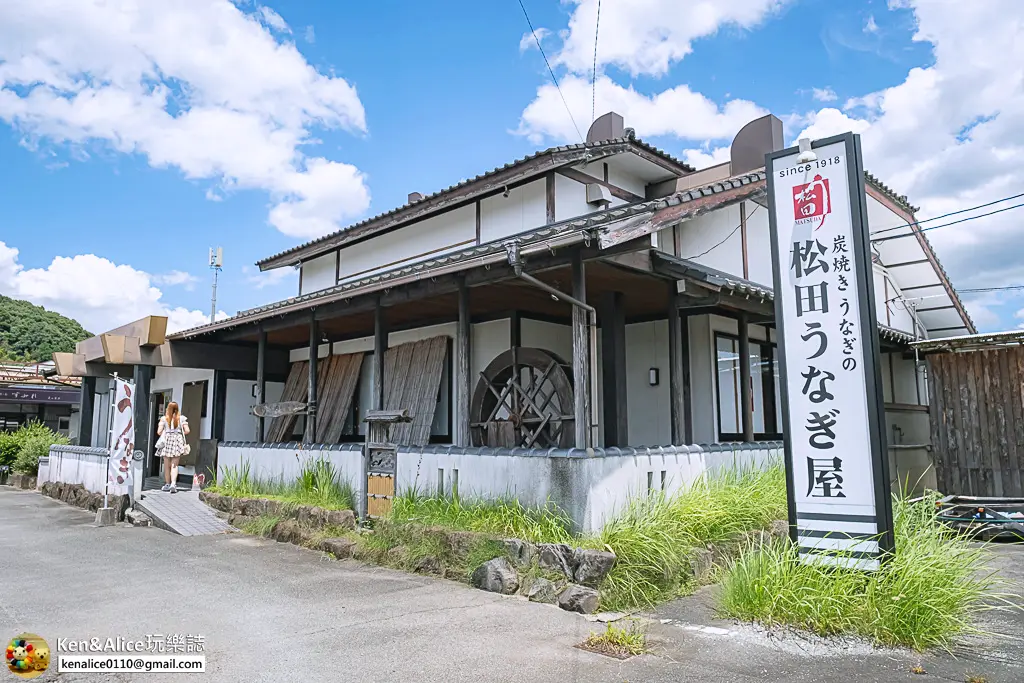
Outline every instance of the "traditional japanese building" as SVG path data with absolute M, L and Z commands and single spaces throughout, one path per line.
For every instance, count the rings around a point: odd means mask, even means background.
M 27 422 L 34 421 L 42 423 L 51 429 L 65 435 L 77 435 L 78 404 L 80 398 L 79 379 L 53 376 L 53 361 L 25 363 L 5 361 L 0 363 L 0 431 L 14 431 Z
M 396 428 L 392 438 L 414 457 L 398 465 L 399 485 L 450 487 L 460 476 L 464 491 L 571 498 L 585 486 L 591 499 L 610 477 L 626 477 L 626 488 L 686 483 L 695 454 L 719 452 L 778 448 L 781 420 L 764 156 L 783 147 L 781 122 L 771 115 L 751 122 L 736 135 L 728 162 L 698 170 L 641 140 L 612 112 L 595 121 L 585 143 L 547 149 L 430 195 L 410 192 L 407 204 L 260 261 L 260 269 L 297 268 L 300 273 L 297 295 L 164 338 L 159 319 L 146 319 L 80 344 L 76 354 L 56 357 L 64 371 L 85 376 L 84 395 L 115 368 L 133 375 L 150 402 L 139 406 L 138 422 L 149 425 L 165 401 L 175 399 L 200 428 L 193 433 L 221 463 L 251 459 L 269 476 L 290 473 L 298 443 L 337 456 L 345 472 L 359 472 L 354 450 L 365 434 L 364 416 L 370 408 L 408 409 L 414 421 Z M 927 467 L 928 393 L 926 373 L 910 349 L 915 340 L 974 333 L 975 328 L 905 199 L 868 174 L 867 207 L 873 246 L 875 303 L 892 471 L 913 476 Z M 298 406 L 301 411 L 265 420 L 252 415 L 253 406 L 271 403 Z M 592 526 L 605 508 L 589 499 L 573 515 Z M 152 438 L 144 434 L 138 442 L 148 453 Z M 81 442 L 96 438 L 83 427 Z M 269 447 L 291 442 L 287 452 Z M 83 414 L 95 403 L 85 396 Z

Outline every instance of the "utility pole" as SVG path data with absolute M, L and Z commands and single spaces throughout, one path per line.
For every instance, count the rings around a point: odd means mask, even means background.
M 213 278 L 211 304 L 210 323 L 215 322 L 216 311 L 217 291 L 218 277 L 223 265 L 223 249 L 220 247 L 209 249 L 209 266 L 213 272 Z

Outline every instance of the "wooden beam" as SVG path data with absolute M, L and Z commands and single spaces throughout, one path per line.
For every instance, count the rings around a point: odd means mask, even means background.
M 613 228 L 599 229 L 599 243 L 602 248 L 607 248 L 642 236 L 651 234 L 678 223 L 690 220 L 738 202 L 763 196 L 766 192 L 764 181 L 758 181 L 667 207 L 647 216 L 642 215 L 635 220 L 622 223 Z
M 748 242 L 747 235 L 747 218 L 745 201 L 741 201 L 739 205 L 741 241 L 743 278 L 749 280 Z
M 589 342 L 587 312 L 573 305 L 572 316 L 574 406 L 575 443 L 577 448 L 587 448 L 590 444 L 590 404 L 589 387 L 590 377 Z M 584 265 L 579 250 L 573 252 L 572 265 L 572 296 L 579 301 L 586 302 L 586 285 Z
M 585 184 L 595 184 L 600 185 L 606 188 L 612 196 L 628 202 L 633 202 L 644 201 L 645 197 L 640 196 L 612 184 L 605 179 L 603 180 L 572 168 L 564 168 L 556 171 L 561 175 L 580 183 Z
M 683 397 L 683 367 L 681 331 L 679 308 L 676 300 L 678 296 L 674 284 L 670 286 L 669 296 L 670 302 L 668 313 L 669 375 L 671 433 L 672 445 L 682 445 L 685 439 L 685 430 L 684 417 L 688 404 L 684 404 Z
M 546 223 L 551 224 L 556 222 L 555 199 L 555 175 L 553 171 L 549 171 L 545 176 L 546 203 Z
M 140 346 L 146 347 L 153 346 L 158 346 L 164 343 L 166 336 L 167 317 L 162 316 L 149 316 L 82 341 L 76 344 L 76 353 L 84 354 L 88 363 L 105 358 L 103 337 L 107 335 L 115 337 L 133 337 L 138 338 Z
M 752 387 L 750 365 L 749 326 L 746 314 L 741 314 L 738 320 L 739 334 L 739 346 L 741 421 L 743 438 L 746 443 L 754 441 L 753 434 L 752 398 L 751 393 Z
M 383 410 L 384 406 L 384 358 L 388 345 L 388 334 L 385 321 L 383 308 L 377 299 L 374 314 L 374 347 L 373 370 L 373 390 L 371 404 L 371 410 Z
M 257 350 L 256 391 L 257 391 L 256 404 L 259 405 L 265 403 L 266 389 L 266 351 L 267 335 L 266 331 L 261 329 L 259 335 Z M 265 437 L 265 419 L 258 416 L 256 438 L 257 442 L 263 442 Z
M 628 426 L 624 295 L 620 292 L 606 292 L 602 297 L 600 313 L 600 322 L 602 345 L 601 361 L 602 365 L 604 434 L 604 447 L 628 445 Z
M 455 445 L 465 447 L 471 445 L 470 416 L 471 386 L 470 369 L 471 347 L 471 329 L 469 291 L 464 279 L 460 282 L 458 302 L 458 319 L 456 335 L 455 364 L 456 404 Z
M 317 404 L 317 393 L 318 385 L 317 381 L 319 349 L 319 326 L 314 315 L 309 316 L 309 351 L 307 405 L 304 437 L 305 443 L 316 443 Z
M 251 373 L 257 362 L 258 348 L 250 346 L 238 346 L 229 344 L 185 341 L 171 341 L 153 349 L 143 349 L 141 364 L 159 367 L 172 367 L 234 371 Z M 265 367 L 268 380 L 281 381 L 286 377 L 290 368 L 289 352 L 282 349 L 265 348 Z

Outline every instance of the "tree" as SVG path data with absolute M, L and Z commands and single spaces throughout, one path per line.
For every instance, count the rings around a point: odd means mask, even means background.
M 50 360 L 54 352 L 73 352 L 76 343 L 91 336 L 77 321 L 22 300 L 18 300 L 0 295 L 0 360 L 39 361 Z

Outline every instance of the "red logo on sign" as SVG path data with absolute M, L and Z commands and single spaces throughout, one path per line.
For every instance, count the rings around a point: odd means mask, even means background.
M 816 230 L 822 226 L 826 217 L 831 211 L 831 199 L 829 181 L 817 174 L 810 183 L 793 187 L 793 201 L 795 218 L 797 222 L 811 221 L 819 219 Z

